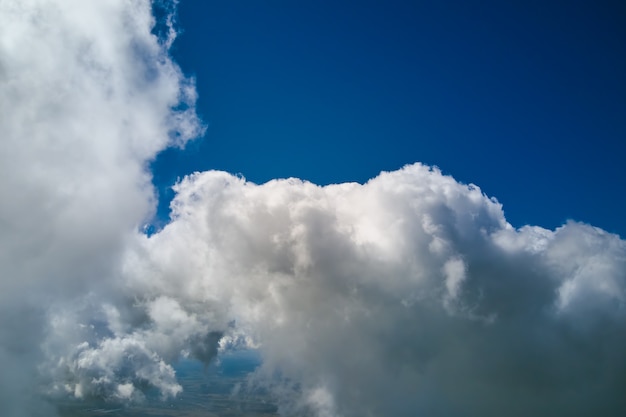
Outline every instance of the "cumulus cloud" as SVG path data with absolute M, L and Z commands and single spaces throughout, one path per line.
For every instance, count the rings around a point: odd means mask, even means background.
M 570 222 L 554 231 L 529 226 L 516 230 L 506 222 L 501 206 L 474 186 L 464 185 L 434 169 L 418 164 L 383 174 L 365 184 L 341 184 L 322 187 L 296 179 L 276 180 L 259 186 L 223 172 L 204 172 L 186 178 L 176 186 L 177 195 L 172 204 L 172 222 L 153 237 L 138 236 L 137 247 L 127 253 L 125 282 L 130 292 L 155 296 L 164 292 L 186 304 L 224 313 L 225 319 L 213 321 L 215 328 L 228 334 L 228 319 L 257 344 L 265 361 L 255 378 L 273 386 L 284 415 L 346 416 L 381 415 L 588 415 L 593 412 L 619 416 L 626 404 L 620 393 L 626 385 L 626 243 L 617 236 L 588 225 Z M 278 371 L 284 377 L 281 383 L 272 378 Z
M 166 53 L 176 34 L 167 15 L 157 38 L 149 0 L 113 0 L 105 2 L 39 0 L 3 1 L 0 5 L 0 235 L 0 396 L 4 416 L 52 415 L 47 400 L 57 398 L 141 401 L 147 390 L 157 390 L 164 399 L 179 394 L 175 363 L 184 356 L 209 363 L 222 348 L 255 347 L 264 360 L 249 382 L 269 388 L 284 416 L 347 417 L 357 416 L 624 415 L 626 409 L 626 242 L 618 236 L 574 221 L 552 231 L 529 225 L 516 230 L 506 220 L 501 205 L 475 186 L 461 184 L 437 170 L 417 163 L 366 182 L 320 186 L 296 179 L 274 180 L 260 186 L 224 172 L 195 173 L 176 184 L 170 224 L 150 237 L 137 230 L 154 211 L 154 196 L 147 164 L 163 147 L 181 145 L 203 130 L 194 113 L 195 90 Z
M 36 365 L 41 359 L 40 345 L 48 328 L 48 309 L 89 292 L 98 293 L 108 287 L 107 278 L 113 274 L 126 241 L 154 210 L 151 176 L 145 169 L 146 163 L 166 146 L 183 144 L 203 129 L 194 114 L 195 91 L 191 80 L 186 79 L 166 51 L 174 33 L 159 39 L 150 32 L 155 24 L 149 0 L 84 1 L 80 0 L 1 0 L 0 5 L 0 269 L 0 397 L 4 416 L 37 415 L 32 388 L 38 379 Z

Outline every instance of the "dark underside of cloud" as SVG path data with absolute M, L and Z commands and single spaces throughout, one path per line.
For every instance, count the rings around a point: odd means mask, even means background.
M 220 352 L 241 348 L 257 348 L 264 362 L 250 377 L 249 384 L 269 389 L 283 416 L 350 417 L 355 416 L 620 416 L 626 413 L 626 242 L 618 236 L 574 221 L 552 231 L 530 225 L 517 229 L 508 224 L 498 201 L 431 168 L 417 163 L 366 182 L 319 186 L 296 179 L 274 180 L 260 186 L 224 172 L 203 172 L 185 178 L 175 187 L 171 223 L 150 237 L 136 230 L 154 213 L 154 192 L 146 165 L 161 149 L 182 144 L 203 132 L 194 112 L 195 88 L 167 54 L 175 33 L 165 15 L 157 38 L 149 0 L 113 0 L 108 2 L 9 0 L 0 2 L 0 334 L 0 401 L 3 415 L 11 417 L 52 415 L 51 400 L 63 399 L 141 402 L 149 390 L 169 399 L 182 391 L 173 365 L 183 357 L 209 362 Z

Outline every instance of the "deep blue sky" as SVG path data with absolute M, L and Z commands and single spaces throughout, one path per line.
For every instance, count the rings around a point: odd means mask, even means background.
M 507 219 L 515 226 L 533 224 L 554 228 L 571 217 L 626 236 L 626 5 L 624 1 L 343 1 L 181 0 L 177 22 L 182 32 L 171 52 L 186 74 L 196 76 L 199 95 L 198 110 L 208 127 L 206 136 L 181 150 L 166 150 L 152 166 L 161 197 L 159 217 L 167 218 L 168 187 L 179 177 L 197 170 L 219 169 L 241 174 L 259 184 L 273 178 L 295 176 L 320 184 L 350 181 L 363 182 L 384 170 L 392 170 L 416 161 L 438 166 L 461 182 L 476 184 L 503 203 Z

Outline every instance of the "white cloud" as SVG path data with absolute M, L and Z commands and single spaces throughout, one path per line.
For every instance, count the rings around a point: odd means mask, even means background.
M 192 84 L 169 58 L 165 47 L 150 33 L 154 21 L 149 0 L 84 1 L 80 0 L 1 0 L 0 5 L 0 255 L 0 368 L 0 401 L 5 416 L 38 415 L 32 396 L 37 383 L 35 366 L 40 359 L 39 347 L 47 330 L 46 311 L 91 291 L 99 297 L 110 287 L 106 280 L 114 274 L 126 241 L 154 209 L 151 179 L 145 168 L 147 162 L 167 145 L 182 144 L 201 130 L 193 110 L 195 94 Z M 172 111 L 181 101 L 187 104 L 188 111 Z M 123 394 L 130 391 L 122 385 L 116 392 Z
M 509 225 L 498 202 L 440 172 L 418 164 L 382 174 L 365 184 L 341 184 L 322 187 L 297 179 L 275 180 L 259 186 L 221 171 L 192 174 L 177 185 L 171 223 L 150 238 L 136 231 L 154 209 L 154 196 L 146 163 L 162 148 L 183 143 L 202 130 L 193 113 L 194 89 L 166 53 L 175 33 L 160 42 L 151 33 L 153 19 L 148 0 L 75 1 L 2 0 L 0 6 L 0 280 L 0 402 L 7 417 L 52 415 L 39 394 L 80 398 L 98 397 L 118 401 L 141 401 L 143 386 L 156 387 L 166 397 L 181 391 L 172 364 L 183 355 L 209 362 L 220 349 L 241 345 L 258 347 L 265 361 L 253 380 L 271 388 L 284 415 L 338 416 L 489 415 L 622 415 L 626 410 L 622 394 L 626 381 L 626 241 L 592 226 L 571 222 L 553 231 L 530 225 L 517 230 Z M 191 106 L 186 112 L 173 111 L 182 100 Z M 285 378 L 276 382 L 276 370 Z
M 228 333 L 227 320 L 236 320 L 236 326 L 259 345 L 265 361 L 256 381 L 279 370 L 288 380 L 284 386 L 273 385 L 286 415 L 310 412 L 317 416 L 414 415 L 421 412 L 448 415 L 583 415 L 599 411 L 615 416 L 625 407 L 620 395 L 626 369 L 626 302 L 626 243 L 617 236 L 584 224 L 569 223 L 554 231 L 529 226 L 516 231 L 506 222 L 499 203 L 484 196 L 477 187 L 462 185 L 437 171 L 418 164 L 378 176 L 366 184 L 344 184 L 321 187 L 294 179 L 273 181 L 259 186 L 222 172 L 199 173 L 185 179 L 176 187 L 172 223 L 151 238 L 139 237 L 139 247 L 129 253 L 126 266 L 126 289 L 136 294 L 170 294 L 183 306 L 201 306 L 227 319 L 213 322 L 217 329 Z M 194 314 L 206 316 L 206 311 L 193 307 Z

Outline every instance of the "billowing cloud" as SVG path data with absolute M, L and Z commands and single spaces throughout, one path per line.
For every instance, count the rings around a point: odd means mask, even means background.
M 436 169 L 417 164 L 381 174 L 364 185 L 354 183 L 320 186 L 296 179 L 274 180 L 260 186 L 228 173 L 211 171 L 188 176 L 176 185 L 170 224 L 149 238 L 137 230 L 155 209 L 147 162 L 166 146 L 180 145 L 202 131 L 193 111 L 195 89 L 166 54 L 176 32 L 168 29 L 160 40 L 152 34 L 155 23 L 148 0 L 78 1 L 0 1 L 0 192 L 0 402 L 7 417 L 52 415 L 45 398 L 101 398 L 113 401 L 141 401 L 147 388 L 169 398 L 181 392 L 174 366 L 181 356 L 209 362 L 221 348 L 255 347 L 264 360 L 249 382 L 269 387 L 284 416 L 347 417 L 357 416 L 618 415 L 626 414 L 626 242 L 618 236 L 574 221 L 552 231 L 531 225 L 516 229 L 507 223 L 500 203 L 484 195 L 478 187 L 461 184 Z
M 40 346 L 49 327 L 48 309 L 84 294 L 105 291 L 127 240 L 154 209 L 151 178 L 144 166 L 165 146 L 183 144 L 202 130 L 193 110 L 195 95 L 193 84 L 168 57 L 167 48 L 174 34 L 166 31 L 167 37 L 159 40 L 150 32 L 155 24 L 149 0 L 84 1 L 80 0 L 1 0 L 0 6 L 0 223 L 0 398 L 3 416 L 37 415 L 40 404 L 33 399 L 41 353 Z M 130 392 L 122 387 L 120 393 Z
M 223 172 L 198 173 L 177 184 L 171 223 L 153 237 L 140 236 L 137 248 L 129 252 L 125 266 L 126 290 L 153 298 L 166 292 L 194 315 L 213 319 L 212 327 L 229 335 L 228 320 L 260 348 L 265 361 L 256 378 L 273 386 L 285 415 L 345 416 L 380 415 L 586 415 L 599 412 L 616 416 L 626 407 L 621 392 L 626 382 L 626 243 L 618 237 L 588 225 L 571 222 L 554 231 L 528 226 L 517 231 L 506 222 L 501 206 L 474 186 L 463 185 L 431 168 L 418 164 L 383 174 L 365 184 L 341 184 L 322 187 L 295 179 L 277 180 L 259 186 Z M 281 383 L 270 378 L 278 371 L 284 378 Z

